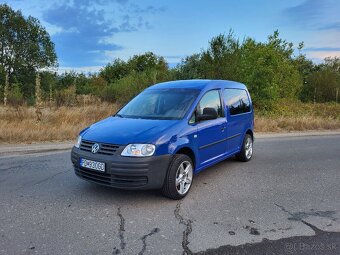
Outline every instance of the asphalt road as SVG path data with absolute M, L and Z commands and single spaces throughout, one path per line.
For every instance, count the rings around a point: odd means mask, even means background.
M 295 137 L 286 138 L 278 137 L 256 139 L 253 160 L 247 163 L 243 163 L 230 159 L 202 172 L 194 178 L 194 183 L 189 195 L 183 200 L 179 202 L 164 198 L 156 191 L 145 191 L 141 192 L 116 190 L 91 184 L 76 177 L 73 172 L 69 152 L 51 152 L 39 154 L 12 156 L 8 155 L 0 158 L 0 254 L 180 254 L 184 253 L 217 254 L 340 254 L 340 134 L 331 136 Z

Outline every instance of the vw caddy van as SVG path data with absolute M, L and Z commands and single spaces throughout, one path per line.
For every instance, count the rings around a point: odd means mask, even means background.
M 245 162 L 252 159 L 254 135 L 253 131 L 254 123 L 254 116 L 252 102 L 246 86 L 238 82 L 221 80 L 185 80 L 160 83 L 147 88 L 129 102 L 115 114 L 88 127 L 81 131 L 71 154 L 71 158 L 76 175 L 83 179 L 98 184 L 116 188 L 137 190 L 152 189 L 160 189 L 165 196 L 174 199 L 180 199 L 187 195 L 191 187 L 195 174 L 227 158 L 234 156 L 241 161 Z

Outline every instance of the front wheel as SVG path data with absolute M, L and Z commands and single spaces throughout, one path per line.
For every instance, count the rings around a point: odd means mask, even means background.
M 162 190 L 163 195 L 172 199 L 177 200 L 181 199 L 187 195 L 190 189 L 192 183 L 193 177 L 193 165 L 192 161 L 188 156 L 181 154 L 176 154 L 170 164 L 165 180 Z
M 253 139 L 250 134 L 246 134 L 242 145 L 241 151 L 237 154 L 236 153 L 236 158 L 241 161 L 246 162 L 250 160 L 251 160 L 253 153 Z

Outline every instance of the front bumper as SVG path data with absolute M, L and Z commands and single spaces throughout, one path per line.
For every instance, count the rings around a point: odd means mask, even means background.
M 160 189 L 163 185 L 166 173 L 171 159 L 171 155 L 154 156 L 141 158 L 133 157 L 124 157 L 120 156 L 121 151 L 117 151 L 117 154 L 112 156 L 96 154 L 81 150 L 75 147 L 73 147 L 71 154 L 71 160 L 73 164 L 76 176 L 91 182 L 106 186 L 123 189 L 137 189 L 141 190 L 152 189 Z M 102 162 L 104 162 L 106 168 L 104 173 L 81 167 L 79 163 L 81 157 L 82 158 Z

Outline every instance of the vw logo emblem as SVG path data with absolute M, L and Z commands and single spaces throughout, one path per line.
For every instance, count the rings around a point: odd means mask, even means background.
M 96 144 L 93 144 L 92 149 L 91 148 L 92 153 L 97 153 L 100 147 L 98 143 L 94 143 Z

